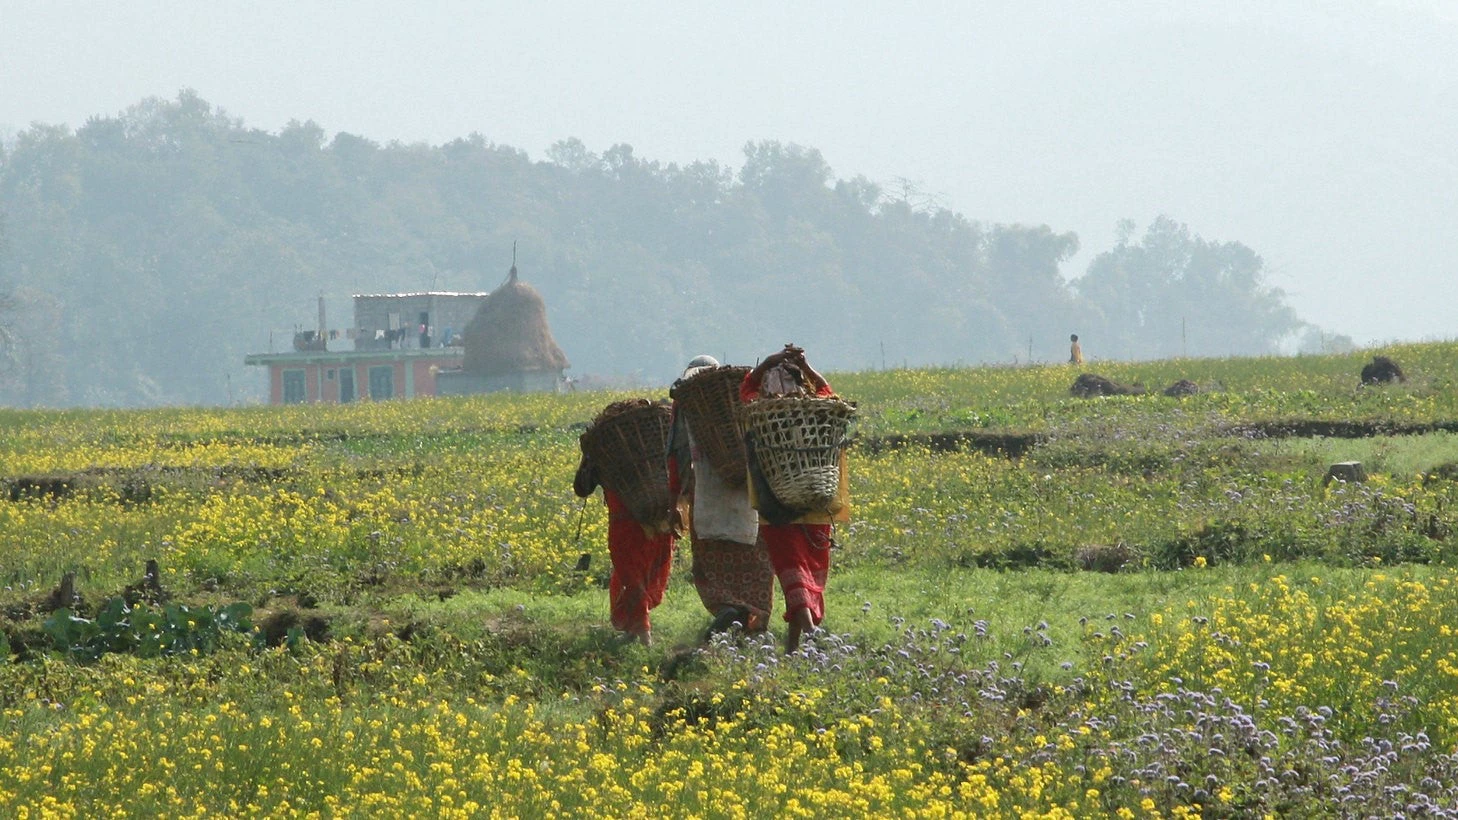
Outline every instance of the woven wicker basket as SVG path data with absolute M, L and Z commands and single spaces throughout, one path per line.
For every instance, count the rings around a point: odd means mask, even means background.
M 839 456 L 846 445 L 849 424 L 855 413 L 855 406 L 836 398 L 779 397 L 759 399 L 740 406 L 738 418 L 745 436 L 752 439 L 756 462 L 770 489 L 782 504 L 809 510 L 824 510 L 835 500 L 840 484 Z
M 736 420 L 736 412 L 740 406 L 739 387 L 750 368 L 739 366 L 723 366 L 704 370 L 675 384 L 671 393 L 688 423 L 696 442 L 717 474 L 731 486 L 739 487 L 746 483 L 745 451 Z
M 580 436 L 581 451 L 596 465 L 602 486 L 620 495 L 635 520 L 646 525 L 661 524 L 665 519 L 672 500 L 668 485 L 665 456 L 671 423 L 671 410 L 667 404 L 653 404 L 621 412 L 597 422 Z

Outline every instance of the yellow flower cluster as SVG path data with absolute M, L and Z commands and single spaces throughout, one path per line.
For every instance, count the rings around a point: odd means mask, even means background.
M 1378 700 L 1396 701 L 1399 695 L 1416 696 L 1430 719 L 1425 728 L 1439 746 L 1450 747 L 1458 743 L 1458 633 L 1451 625 L 1458 610 L 1458 579 L 1449 572 L 1402 571 L 1386 573 L 1311 573 L 1299 578 L 1278 573 L 1211 597 L 1180 600 L 1151 616 L 1149 633 L 1129 636 L 1123 644 L 1147 640 L 1149 649 L 1130 658 L 1148 667 L 1140 676 L 1158 682 L 1178 677 L 1189 688 L 1240 693 L 1250 699 L 1263 698 L 1274 712 L 1292 713 L 1300 706 L 1324 705 L 1339 711 L 1333 722 L 1369 720 Z
M 1052 765 L 1026 766 L 1008 758 L 959 763 L 953 750 L 930 747 L 891 702 L 869 715 L 841 716 L 813 733 L 792 722 L 764 725 L 751 718 L 776 707 L 753 699 L 714 720 L 692 719 L 681 710 L 654 708 L 657 686 L 621 683 L 607 690 L 590 710 L 567 695 L 556 704 L 440 697 L 430 676 L 421 673 L 373 693 L 335 688 L 337 656 L 312 648 L 302 659 L 278 651 L 248 663 L 180 662 L 171 669 L 146 669 L 129 659 L 116 659 L 87 674 L 87 690 L 64 706 L 31 698 L 0 713 L 0 807 L 7 816 L 330 816 L 334 815 L 500 817 L 557 815 L 755 817 L 776 813 L 804 817 L 855 814 L 953 818 L 1029 812 L 1046 817 L 1077 817 L 1081 801 L 1051 799 L 1064 774 Z

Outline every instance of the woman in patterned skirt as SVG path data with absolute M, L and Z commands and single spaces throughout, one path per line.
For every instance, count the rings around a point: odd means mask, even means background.
M 765 629 L 772 609 L 774 576 L 765 547 L 758 541 L 758 516 L 750 504 L 747 489 L 727 483 L 710 464 L 698 444 L 686 418 L 675 409 L 669 463 L 671 487 L 677 491 L 680 504 L 680 524 L 691 536 L 692 578 L 703 605 L 713 617 L 708 633 L 726 630 L 736 623 L 749 632 Z M 682 380 L 720 364 L 710 356 L 699 356 L 690 361 Z

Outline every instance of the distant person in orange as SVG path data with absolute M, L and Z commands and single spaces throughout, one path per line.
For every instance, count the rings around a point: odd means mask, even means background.
M 1070 354 L 1069 363 L 1074 364 L 1080 364 L 1084 363 L 1084 359 L 1078 335 L 1076 334 L 1071 334 L 1070 339 Z
M 771 565 L 780 583 L 786 606 L 785 618 L 789 625 L 786 643 L 786 652 L 796 651 L 804 633 L 812 632 L 822 623 L 825 611 L 824 592 L 828 575 L 832 542 L 832 522 L 847 520 L 849 511 L 846 464 L 842 453 L 840 487 L 837 497 L 827 510 L 788 510 L 771 493 L 752 457 L 749 463 L 751 503 L 759 512 L 759 535 L 768 550 Z M 767 357 L 746 376 L 740 387 L 740 399 L 747 403 L 766 396 L 803 395 L 829 398 L 835 395 L 827 381 L 807 363 L 802 349 L 788 345 L 783 350 Z
M 669 528 L 643 524 L 633 518 L 628 507 L 617 493 L 603 486 L 603 498 L 608 510 L 608 546 L 612 569 L 609 584 L 611 622 L 614 628 L 647 645 L 651 645 L 650 610 L 661 603 L 669 579 L 676 534 Z M 574 478 L 574 493 L 580 497 L 587 498 L 601 482 L 596 467 L 585 453 Z

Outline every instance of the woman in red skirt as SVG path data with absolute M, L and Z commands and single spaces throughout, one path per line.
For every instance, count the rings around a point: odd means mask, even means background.
M 608 511 L 608 545 L 612 568 L 609 585 L 611 621 L 614 628 L 647 645 L 652 643 L 649 611 L 661 603 L 671 570 L 675 536 L 666 521 L 661 525 L 644 525 L 634 519 L 627 506 L 616 493 L 603 486 L 603 495 Z M 584 453 L 574 480 L 574 492 L 580 497 L 587 498 L 600 483 L 596 468 Z
M 824 591 L 829 570 L 833 522 L 847 520 L 849 515 L 847 472 L 843 451 L 840 469 L 840 486 L 835 500 L 824 510 L 787 510 L 775 499 L 761 480 L 751 480 L 751 501 L 760 514 L 759 532 L 785 599 L 785 618 L 789 625 L 785 651 L 792 652 L 797 648 L 804 633 L 814 631 L 824 619 Z M 740 387 L 740 400 L 750 402 L 764 396 L 805 395 L 828 398 L 835 395 L 827 381 L 807 363 L 802 349 L 787 344 L 785 349 L 767 357 L 746 376 Z M 752 475 L 758 468 L 750 458 Z

